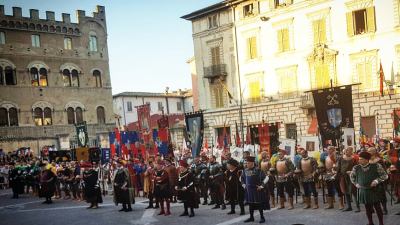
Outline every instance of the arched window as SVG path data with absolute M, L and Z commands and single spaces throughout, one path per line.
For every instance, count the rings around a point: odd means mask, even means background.
M 52 125 L 52 112 L 50 108 L 48 107 L 47 106 L 44 110 L 44 125 Z
M 79 80 L 78 71 L 75 69 L 74 68 L 71 72 L 71 86 L 75 87 L 79 87 Z
M 74 109 L 72 107 L 68 107 L 70 108 L 67 108 L 67 112 L 68 124 L 75 124 L 75 118 Z
M 34 109 L 34 121 L 36 126 L 42 126 L 43 124 L 43 110 L 40 108 L 38 107 Z
M 40 78 L 40 86 L 48 86 L 47 74 L 47 70 L 44 68 L 40 68 L 39 72 Z
M 100 106 L 98 107 L 97 108 L 97 116 L 98 124 L 105 124 L 105 112 L 104 107 Z
M 9 66 L 7 66 L 4 71 L 5 83 L 7 85 L 16 85 L 16 74 L 14 69 L 13 71 L 13 68 Z
M 31 80 L 32 87 L 33 86 L 44 86 L 42 87 L 48 86 L 48 72 L 46 68 L 44 66 L 40 65 L 39 66 L 35 66 L 30 68 Z
M 76 117 L 76 123 L 82 123 L 83 121 L 83 115 L 82 108 L 78 107 L 75 109 Z
M 97 52 L 97 38 L 95 34 L 90 34 L 89 39 L 89 51 L 93 52 Z
M 98 70 L 94 70 L 93 73 L 93 75 L 95 79 L 95 83 L 96 87 L 102 87 L 102 85 L 101 72 Z
M 71 86 L 71 82 L 70 71 L 68 69 L 64 69 L 63 72 L 63 80 L 64 86 Z
M 7 126 L 8 126 L 9 122 L 8 124 L 8 116 L 7 109 L 5 108 L 0 108 L 0 127 Z
M 18 126 L 18 116 L 17 109 L 15 108 L 10 108 L 9 111 L 9 116 L 10 126 Z
M 31 78 L 31 82 L 32 86 L 39 86 L 39 78 L 38 69 L 34 67 L 33 66 L 30 70 Z

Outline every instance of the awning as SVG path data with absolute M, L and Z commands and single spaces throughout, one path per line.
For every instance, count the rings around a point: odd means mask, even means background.
M 317 118 L 316 117 L 312 117 L 311 123 L 308 130 L 308 134 L 317 134 L 318 130 L 317 126 L 318 124 Z

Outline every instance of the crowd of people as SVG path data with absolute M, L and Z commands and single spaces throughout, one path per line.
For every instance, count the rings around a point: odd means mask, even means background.
M 388 214 L 387 205 L 389 200 L 400 204 L 400 139 L 396 138 L 391 142 L 382 139 L 377 146 L 365 143 L 356 153 L 351 146 L 340 150 L 330 145 L 317 157 L 309 157 L 309 152 L 300 146 L 296 147 L 296 154 L 293 161 L 287 156 L 285 150 L 279 150 L 271 156 L 263 151 L 257 159 L 246 150 L 243 154 L 243 159 L 235 160 L 228 151 L 218 163 L 215 156 L 202 154 L 193 158 L 189 156 L 177 160 L 172 156 L 151 156 L 144 160 L 135 159 L 127 160 L 115 158 L 110 162 L 101 165 L 95 162 L 51 162 L 34 158 L 15 161 L 0 161 L 0 172 L 5 184 L 13 189 L 13 199 L 24 193 L 30 193 L 46 199 L 43 203 L 52 204 L 52 197 L 90 202 L 89 209 L 96 209 L 103 200 L 102 196 L 112 193 L 115 204 L 122 204 L 120 211 L 130 212 L 137 196 L 149 198 L 148 208 L 160 208 L 158 215 L 171 216 L 171 202 L 183 202 L 183 211 L 180 216 L 195 217 L 195 210 L 200 204 L 223 210 L 229 205 L 229 214 L 236 214 L 236 205 L 240 215 L 246 215 L 245 206 L 248 206 L 249 216 L 244 222 L 254 222 L 254 211 L 259 210 L 260 224 L 265 222 L 263 211 L 272 208 L 291 210 L 295 208 L 294 202 L 300 199 L 304 209 L 318 209 L 321 190 L 325 209 L 333 209 L 336 201 L 343 212 L 352 211 L 361 212 L 360 204 L 365 205 L 365 211 L 369 224 L 373 224 L 373 212 L 378 216 L 379 224 L 383 225 L 383 215 Z

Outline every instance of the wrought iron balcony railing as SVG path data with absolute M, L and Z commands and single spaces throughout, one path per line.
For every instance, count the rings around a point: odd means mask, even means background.
M 219 64 L 217 65 L 212 65 L 208 67 L 204 67 L 204 78 L 207 78 L 212 79 L 217 78 L 223 76 L 223 77 L 227 76 L 226 68 L 226 64 Z

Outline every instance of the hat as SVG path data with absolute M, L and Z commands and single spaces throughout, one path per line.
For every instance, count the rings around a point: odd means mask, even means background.
M 239 164 L 238 161 L 232 158 L 228 160 L 227 163 L 228 164 L 229 164 L 235 167 L 238 167 Z
M 251 156 L 250 156 L 246 158 L 246 161 L 249 162 L 255 162 L 255 157 Z
M 187 162 L 188 161 L 182 160 L 180 160 L 179 163 L 180 166 L 183 167 L 188 167 L 189 166 Z
M 361 152 L 359 155 L 360 158 L 363 158 L 367 160 L 370 160 L 371 156 L 371 154 L 367 152 L 363 151 L 365 152 Z

